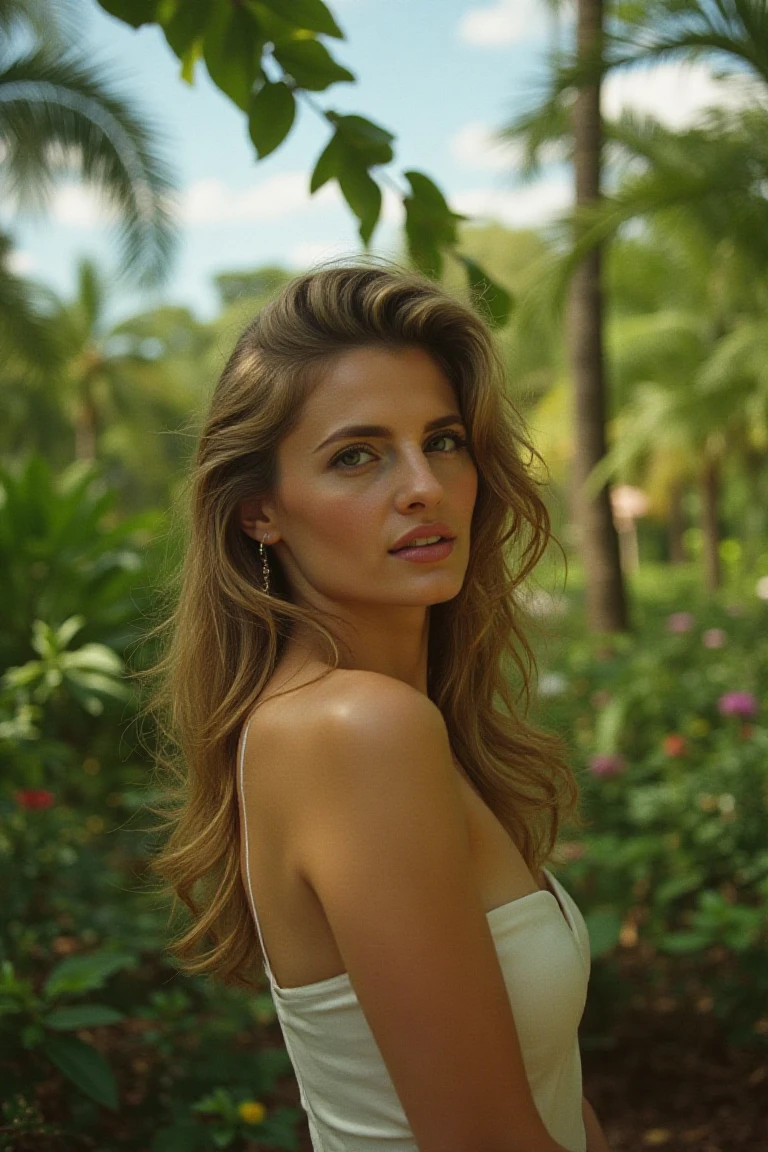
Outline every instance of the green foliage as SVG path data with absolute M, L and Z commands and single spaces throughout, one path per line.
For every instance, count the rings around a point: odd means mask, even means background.
M 510 293 L 497 283 L 493 283 L 477 262 L 470 257 L 459 253 L 457 258 L 467 271 L 470 287 L 479 311 L 483 313 L 491 326 L 495 327 L 503 325 L 508 319 L 512 309 L 513 301 Z
M 260 266 L 252 270 L 238 270 L 234 272 L 221 272 L 213 278 L 222 304 L 228 306 L 244 298 L 254 302 L 254 314 L 257 309 L 256 302 L 265 301 L 274 294 L 291 279 L 293 274 L 284 268 L 276 266 Z
M 75 651 L 66 651 L 70 638 L 86 623 L 84 617 L 70 617 L 57 629 L 53 629 L 42 620 L 33 621 L 32 646 L 41 658 L 20 666 L 8 668 L 0 681 L 0 685 L 18 696 L 23 695 L 26 702 L 41 702 L 49 698 L 54 691 L 64 688 L 91 714 L 99 714 L 104 710 L 103 696 L 110 696 L 120 700 L 126 700 L 130 694 L 122 679 L 123 665 L 119 657 L 106 645 L 90 643 Z
M 88 956 L 75 956 L 65 959 L 53 968 L 40 992 L 36 992 L 31 980 L 18 978 L 11 962 L 5 959 L 0 970 L 0 1033 L 5 1047 L 12 1048 L 19 1044 L 28 1053 L 41 1052 L 75 1086 L 98 1103 L 113 1110 L 118 1108 L 117 1085 L 110 1066 L 98 1050 L 78 1037 L 60 1034 L 117 1024 L 124 1020 L 124 1014 L 104 1004 L 76 1002 L 76 998 L 95 989 L 101 989 L 112 972 L 137 964 L 132 954 L 116 954 L 105 950 Z
M 0 1072 L 5 1088 L 4 1116 L 16 1131 L 41 1139 L 48 1133 L 106 1148 L 114 1144 L 117 1107 L 124 1141 L 158 1152 L 247 1148 L 251 1142 L 295 1151 L 299 1111 L 271 1104 L 275 1091 L 292 1070 L 284 1048 L 267 1046 L 263 1029 L 276 1021 L 268 989 L 246 994 L 178 975 L 164 953 L 170 912 L 168 898 L 151 890 L 145 875 L 158 835 L 146 807 L 154 801 L 143 749 L 121 747 L 133 710 L 132 697 L 89 683 L 86 693 L 72 672 L 87 668 L 117 684 L 124 643 L 110 644 L 132 609 L 118 597 L 109 613 L 92 586 L 89 565 L 119 549 L 136 549 L 131 587 L 154 587 L 157 553 L 132 545 L 130 530 L 108 521 L 109 493 L 78 471 L 78 500 L 72 503 L 73 480 L 63 483 L 37 462 L 10 485 L 0 524 L 23 556 L 25 515 L 29 540 L 47 540 L 58 516 L 69 517 L 70 530 L 59 540 L 65 566 L 41 572 L 22 660 L 0 678 L 0 879 L 4 897 L 0 919 Z M 765 629 L 767 605 L 747 601 L 735 615 L 716 603 L 704 608 L 665 569 L 658 584 L 637 584 L 639 629 L 635 637 L 589 638 L 567 618 L 559 618 L 560 649 L 548 657 L 549 685 L 543 677 L 538 705 L 545 723 L 566 733 L 580 778 L 589 825 L 581 840 L 561 841 L 568 860 L 562 874 L 584 913 L 592 946 L 591 1005 L 603 1005 L 607 1019 L 622 1009 L 618 964 L 623 952 L 643 948 L 650 987 L 662 971 L 688 997 L 703 985 L 726 1029 L 738 1043 L 754 1043 L 766 989 L 768 764 L 768 658 L 752 638 Z M 717 701 L 734 689 L 753 694 L 759 711 L 747 719 L 721 714 Z M 613 776 L 594 776 L 589 766 L 597 753 L 623 757 L 626 770 Z M 697 617 L 671 632 L 666 618 L 681 602 Z M 70 573 L 68 599 L 61 601 L 60 572 Z M 103 700 L 103 712 L 88 706 L 89 692 Z
M 16 201 L 25 207 L 45 205 L 56 175 L 55 153 L 74 155 L 83 179 L 107 195 L 116 210 L 117 234 L 121 250 L 120 270 L 145 285 L 159 283 L 167 273 L 179 233 L 168 206 L 169 194 L 174 191 L 174 181 L 166 163 L 156 150 L 149 127 L 108 81 L 103 68 L 72 53 L 55 56 L 46 48 L 35 46 L 28 53 L 5 59 L 0 70 L 0 134 L 5 142 L 2 164 L 5 183 Z
M 251 97 L 249 109 L 249 131 L 259 159 L 263 159 L 282 143 L 290 131 L 294 121 L 296 109 L 295 100 L 291 89 L 283 82 L 271 83 L 266 80 L 262 87 Z
M 344 116 L 328 112 L 327 117 L 335 127 L 334 134 L 316 163 L 310 182 L 310 190 L 313 194 L 330 179 L 336 179 L 344 196 L 360 222 L 360 235 L 365 245 L 369 241 L 379 217 L 382 199 L 381 191 L 369 171 L 373 165 L 386 163 L 392 159 L 391 134 L 359 116 Z
M 768 651 L 753 641 L 768 625 L 768 606 L 758 600 L 722 605 L 698 602 L 686 576 L 673 581 L 665 568 L 663 581 L 643 602 L 637 634 L 590 638 L 577 629 L 550 654 L 537 709 L 540 719 L 566 736 L 581 785 L 587 832 L 570 843 L 564 874 L 586 916 L 595 956 L 616 972 L 624 948 L 644 948 L 667 966 L 675 956 L 697 965 L 686 983 L 681 971 L 679 995 L 684 999 L 704 984 L 713 1000 L 713 1009 L 737 1043 L 755 1043 L 768 989 L 768 767 Z M 744 715 L 727 715 L 729 693 L 736 693 Z M 603 985 L 599 970 L 594 992 L 598 998 Z
M 23 664 L 35 653 L 52 657 L 53 632 L 45 633 L 45 626 L 57 631 L 86 607 L 83 626 L 85 643 L 98 640 L 121 652 L 132 637 L 139 590 L 137 575 L 142 566 L 140 549 L 158 524 L 158 514 L 147 512 L 114 522 L 115 491 L 106 489 L 96 466 L 76 463 L 57 476 L 42 458 L 31 456 L 16 476 L 0 467 L 0 594 L 6 615 L 0 643 L 0 667 Z M 79 657 L 80 663 L 64 660 L 70 674 L 85 688 L 94 675 L 108 673 L 100 685 L 103 691 L 114 669 L 102 654 L 92 649 Z M 40 622 L 36 649 L 32 642 L 34 620 Z M 66 634 L 55 643 L 66 647 Z M 35 679 L 39 670 L 25 673 Z
M 2 514 L 5 574 L 20 577 L 29 555 L 47 560 L 36 576 L 34 607 L 29 637 L 8 644 L 0 678 L 0 874 L 0 1074 L 4 1087 L 4 1118 L 15 1136 L 0 1135 L 0 1148 L 15 1149 L 17 1139 L 61 1136 L 71 1146 L 112 1147 L 116 1109 L 133 1146 L 208 1150 L 244 1144 L 255 1133 L 274 1148 L 296 1149 L 297 1110 L 261 1104 L 291 1065 L 283 1049 L 259 1050 L 258 1030 L 275 1017 L 268 994 L 235 995 L 204 980 L 177 980 L 163 951 L 170 911 L 168 899 L 149 890 L 144 874 L 154 843 L 154 823 L 145 807 L 153 801 L 143 749 L 124 747 L 134 711 L 133 693 L 121 675 L 124 639 L 145 623 L 136 591 L 157 578 L 146 566 L 160 561 L 153 549 L 135 547 L 135 524 L 109 522 L 115 493 L 102 488 L 94 469 L 74 469 L 62 480 L 40 461 L 31 461 L 18 478 L 5 477 Z M 210 1098 L 225 1083 L 228 1113 L 210 1111 Z M 9 654 L 21 649 L 35 658 L 7 668 Z M 16 616 L 27 610 L 9 594 L 5 601 Z M 113 580 L 108 596 L 98 581 L 110 572 Z M 26 1104 L 30 1091 L 46 1101 L 40 1107 Z M 123 550 L 133 557 L 129 566 L 115 560 Z M 79 649 L 71 647 L 80 634 L 90 637 Z
M 259 160 L 271 154 L 289 135 L 296 118 L 297 100 L 303 99 L 333 127 L 333 134 L 313 166 L 309 189 L 312 194 L 334 179 L 357 221 L 362 244 L 368 247 L 381 214 L 382 190 L 373 170 L 393 161 L 392 134 L 363 116 L 319 109 L 306 94 L 323 92 L 336 83 L 355 83 L 355 74 L 338 62 L 319 37 L 345 38 L 330 10 L 321 0 L 293 0 L 289 5 L 276 0 L 249 0 L 236 4 L 220 0 L 202 6 L 194 0 L 143 0 L 138 5 L 126 0 L 102 0 L 103 9 L 134 27 L 157 22 L 182 66 L 182 77 L 191 83 L 198 58 L 202 58 L 215 85 L 248 116 L 249 133 Z M 403 194 L 409 254 L 414 264 L 429 276 L 440 277 L 445 254 L 456 250 L 456 221 L 465 218 L 451 211 L 435 183 L 423 173 L 405 172 L 411 191 Z M 511 303 L 503 289 L 472 258 L 461 256 L 472 297 L 493 324 L 503 325 L 509 318 Z

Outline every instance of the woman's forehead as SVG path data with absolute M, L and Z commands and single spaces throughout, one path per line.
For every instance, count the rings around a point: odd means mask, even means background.
M 328 365 L 307 399 L 300 425 L 315 427 L 329 420 L 351 417 L 373 423 L 389 422 L 400 414 L 419 413 L 423 408 L 455 403 L 454 389 L 444 372 L 426 350 L 418 346 L 398 349 L 362 348 L 343 353 Z

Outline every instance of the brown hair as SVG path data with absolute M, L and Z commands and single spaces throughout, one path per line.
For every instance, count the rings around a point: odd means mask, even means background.
M 478 473 L 470 558 L 462 589 L 452 600 L 430 607 L 428 695 L 441 710 L 455 754 L 478 791 L 511 835 L 534 875 L 551 854 L 563 817 L 578 823 L 578 787 L 560 738 L 525 721 L 536 660 L 524 632 L 518 589 L 540 559 L 552 537 L 549 516 L 530 465 L 540 460 L 505 389 L 503 365 L 488 327 L 475 311 L 421 275 L 389 267 L 357 265 L 325 268 L 296 277 L 254 318 L 238 340 L 215 389 L 191 476 L 191 504 L 186 554 L 174 585 L 172 612 L 154 632 L 167 635 L 162 656 L 151 672 L 160 682 L 148 709 L 156 718 L 166 807 L 156 809 L 169 833 L 152 866 L 191 914 L 192 922 L 170 946 L 183 971 L 210 974 L 227 983 L 253 986 L 260 952 L 240 873 L 239 818 L 235 764 L 240 729 L 277 663 L 295 621 L 313 628 L 332 670 L 340 659 L 334 638 L 318 615 L 291 602 L 277 556 L 271 555 L 271 590 L 262 592 L 258 544 L 241 530 L 236 513 L 242 499 L 274 489 L 277 446 L 299 419 L 306 399 L 327 363 L 346 350 L 367 346 L 418 346 L 430 353 L 454 386 Z

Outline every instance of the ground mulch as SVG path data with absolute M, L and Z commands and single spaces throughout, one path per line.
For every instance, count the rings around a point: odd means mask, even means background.
M 624 1019 L 611 1047 L 582 1052 L 584 1092 L 601 1121 L 612 1152 L 632 1152 L 654 1148 L 675 1152 L 768 1152 L 768 1045 L 738 1049 L 727 1043 L 721 1026 L 709 1019 L 676 1010 L 631 1012 Z

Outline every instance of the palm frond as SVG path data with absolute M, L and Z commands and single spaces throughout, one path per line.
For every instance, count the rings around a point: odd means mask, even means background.
M 51 327 L 48 309 L 50 294 L 46 289 L 13 273 L 7 265 L 12 246 L 9 236 L 0 233 L 0 347 L 6 375 L 9 369 L 9 360 L 17 359 L 27 371 L 44 372 L 55 368 L 61 363 L 61 351 Z
M 75 166 L 85 181 L 99 189 L 115 212 L 123 272 L 146 285 L 160 282 L 166 276 L 179 233 L 168 202 L 175 186 L 170 171 L 154 145 L 156 134 L 140 114 L 116 93 L 106 81 L 101 67 L 71 55 L 57 60 L 44 51 L 33 51 L 0 67 L 0 132 L 8 151 L 1 167 L 9 190 L 18 204 L 40 202 L 51 190 L 55 176 L 66 166 Z M 51 160 L 52 147 L 64 158 L 59 167 Z
M 19 31 L 31 31 L 38 43 L 54 50 L 59 48 L 74 36 L 77 20 L 76 5 L 69 0 L 0 0 L 0 32 L 8 39 Z
M 704 55 L 724 62 L 732 68 L 745 66 L 768 83 L 768 6 L 761 0 L 669 0 L 644 5 L 642 20 L 618 22 L 616 27 L 610 30 L 605 43 L 605 68 L 623 67 L 665 59 L 685 57 L 689 59 Z

